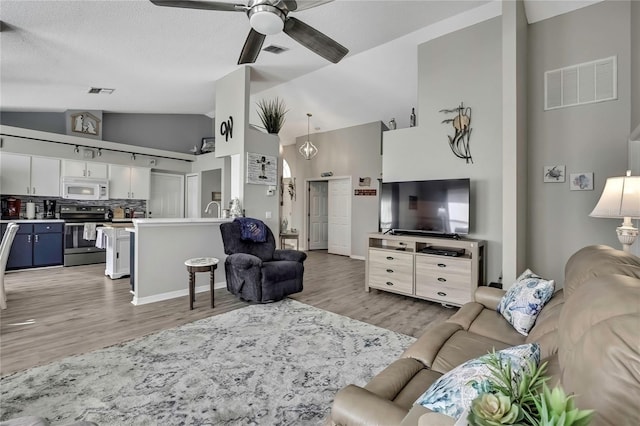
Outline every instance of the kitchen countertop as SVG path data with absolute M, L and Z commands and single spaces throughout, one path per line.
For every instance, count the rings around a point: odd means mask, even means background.
M 12 220 L 6 219 L 2 219 L 1 221 L 0 219 L 0 224 L 13 223 L 64 223 L 64 220 L 60 219 L 10 219 Z
M 149 218 L 145 219 L 133 219 L 133 224 L 136 226 L 143 226 L 166 225 L 188 225 L 192 224 L 221 223 L 230 222 L 234 219 L 232 218 L 167 218 Z

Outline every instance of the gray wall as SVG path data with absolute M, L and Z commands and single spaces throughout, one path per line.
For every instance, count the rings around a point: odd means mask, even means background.
M 635 130 L 640 124 L 640 23 L 640 2 L 636 1 L 631 1 L 631 22 L 633 23 L 630 30 L 631 34 L 631 76 L 632 74 L 631 83 L 631 127 L 630 131 Z
M 502 259 L 502 82 L 501 74 L 502 35 L 501 18 L 495 18 L 421 44 L 418 49 L 419 107 L 418 127 L 385 132 L 383 139 L 383 181 L 390 181 L 459 178 L 470 178 L 472 183 L 471 216 L 471 238 L 487 240 L 487 281 L 496 281 L 500 275 Z M 442 120 L 452 116 L 438 111 L 456 107 L 461 102 L 472 108 L 471 134 L 470 147 L 474 163 L 470 164 L 454 156 L 449 147 L 447 136 L 453 134 L 453 126 L 442 124 Z
M 630 130 L 630 51 L 631 18 L 629 2 L 607 1 L 530 25 L 529 30 L 529 103 L 528 108 L 529 202 L 528 240 L 529 266 L 539 274 L 563 282 L 563 267 L 569 256 L 581 247 L 591 244 L 605 244 L 621 249 L 615 233 L 619 220 L 590 218 L 589 214 L 597 202 L 607 177 L 623 175 L 627 167 L 627 143 Z M 618 100 L 548 111 L 544 111 L 543 75 L 545 71 L 605 57 L 616 55 L 618 60 Z M 594 172 L 594 191 L 569 191 L 569 177 L 564 183 L 543 183 L 543 165 L 566 164 L 566 173 Z
M 291 166 L 292 176 L 296 177 L 297 196 L 293 204 L 293 217 L 289 227 L 299 229 L 301 233 L 300 245 L 307 247 L 306 225 L 303 215 L 305 211 L 305 179 L 320 179 L 322 172 L 332 171 L 334 177 L 344 177 L 351 176 L 353 188 L 373 189 L 378 187 L 377 181 L 381 173 L 381 160 L 380 149 L 382 128 L 383 124 L 380 121 L 328 132 L 312 134 L 310 139 L 318 149 L 318 155 L 310 160 L 305 160 L 298 152 L 298 148 L 306 141 L 307 136 L 298 137 L 295 146 L 286 146 L 283 150 L 283 156 Z M 378 230 L 378 196 L 352 196 L 351 245 L 351 256 L 364 258 L 366 254 L 367 234 Z M 359 177 L 371 177 L 371 187 L 359 187 Z
M 195 145 L 199 148 L 203 137 L 213 137 L 213 120 L 205 115 L 167 114 L 136 114 L 110 113 L 104 112 L 103 116 L 102 131 L 102 140 L 121 143 L 137 146 L 186 153 Z M 0 124 L 61 134 L 66 134 L 65 119 L 65 113 L 41 112 L 4 112 L 0 113 Z

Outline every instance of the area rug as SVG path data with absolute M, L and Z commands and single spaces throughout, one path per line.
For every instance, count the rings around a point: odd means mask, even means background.
M 328 415 L 335 393 L 349 382 L 362 385 L 402 353 L 414 338 L 312 307 L 289 299 L 277 303 L 250 306 L 83 355 L 69 357 L 60 361 L 7 376 L 0 381 L 0 420 L 29 415 L 46 417 L 56 426 L 79 420 L 87 420 L 106 425 L 318 425 Z

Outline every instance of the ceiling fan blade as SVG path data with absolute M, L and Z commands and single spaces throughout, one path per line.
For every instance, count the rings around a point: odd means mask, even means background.
M 202 0 L 150 0 L 154 5 L 161 6 L 207 10 L 228 11 L 239 11 L 243 12 L 247 10 L 246 6 L 242 4 L 236 4 L 216 1 Z
M 238 65 L 255 62 L 259 54 L 266 36 L 258 32 L 251 28 L 242 50 L 238 61 Z
M 284 27 L 284 32 L 299 43 L 326 59 L 333 63 L 337 63 L 347 54 L 349 50 L 324 34 L 305 23 L 293 17 L 289 17 L 285 22 Z
M 297 0 L 297 8 L 295 9 L 288 9 L 291 11 L 295 10 L 296 11 L 306 10 L 315 7 L 322 5 L 326 3 L 332 2 L 334 0 Z

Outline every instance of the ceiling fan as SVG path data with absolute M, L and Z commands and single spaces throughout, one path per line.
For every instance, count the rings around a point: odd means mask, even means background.
M 334 0 L 299 0 L 299 3 L 294 0 L 249 0 L 247 5 L 205 0 L 149 0 L 154 4 L 160 6 L 221 11 L 245 12 L 249 18 L 251 29 L 239 57 L 238 64 L 254 63 L 258 56 L 266 36 L 276 34 L 282 31 L 302 45 L 331 62 L 337 63 L 348 53 L 348 49 L 314 28 L 294 17 L 287 16 L 292 12 L 304 10 L 325 4 Z

